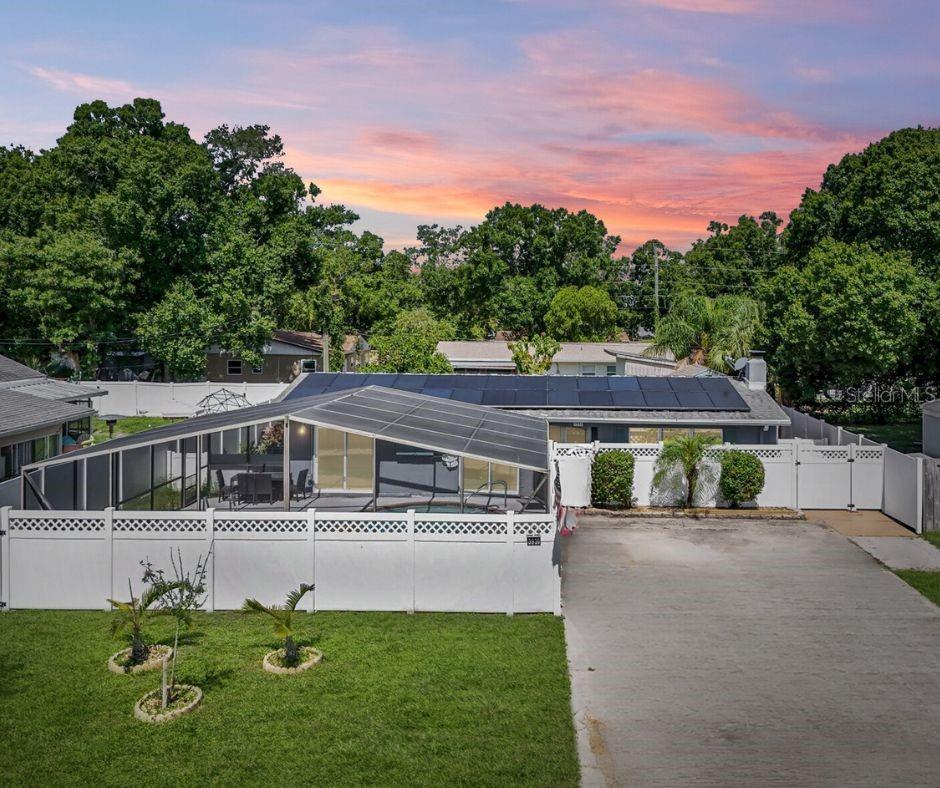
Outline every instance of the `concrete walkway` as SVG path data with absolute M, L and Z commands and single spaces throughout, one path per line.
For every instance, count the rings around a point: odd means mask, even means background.
M 583 778 L 585 785 L 830 786 L 940 785 L 940 752 L 935 736 L 940 729 L 940 610 L 837 533 L 813 523 L 760 521 L 622 520 L 586 517 L 565 546 L 563 601 Z

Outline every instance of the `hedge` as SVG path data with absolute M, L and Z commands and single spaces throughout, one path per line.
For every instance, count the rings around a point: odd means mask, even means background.
M 634 455 L 628 452 L 604 451 L 595 456 L 592 467 L 592 503 L 596 506 L 611 506 L 619 508 L 629 508 L 633 503 Z
M 738 450 L 728 450 L 723 452 L 720 460 L 721 466 L 721 472 L 719 482 L 719 488 L 721 495 L 732 507 L 736 507 L 743 503 L 755 500 L 762 491 L 765 484 L 765 470 L 762 462 L 754 455 Z

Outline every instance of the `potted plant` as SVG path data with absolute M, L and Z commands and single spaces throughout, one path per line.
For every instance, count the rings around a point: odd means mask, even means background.
M 166 589 L 156 602 L 162 613 L 173 617 L 175 621 L 174 645 L 171 657 L 163 660 L 162 685 L 139 699 L 134 710 L 135 717 L 145 722 L 160 723 L 171 720 L 195 709 L 203 700 L 203 692 L 198 686 L 176 683 L 179 636 L 181 628 L 191 626 L 193 612 L 202 607 L 207 597 L 206 588 L 206 576 L 211 550 L 211 546 L 207 555 L 198 557 L 192 570 L 186 570 L 179 547 L 175 556 L 171 550 L 169 556 L 174 579 L 167 579 L 165 569 L 155 569 L 149 561 L 141 562 L 145 570 L 144 579 L 152 584 Z
M 116 673 L 134 673 L 158 668 L 172 653 L 173 649 L 167 645 L 148 643 L 143 633 L 145 622 L 151 617 L 161 612 L 153 609 L 168 588 L 157 584 L 150 584 L 139 598 L 135 597 L 130 579 L 128 578 L 130 600 L 126 602 L 112 599 L 108 600 L 114 610 L 111 625 L 111 637 L 118 637 L 129 632 L 131 637 L 131 646 L 115 653 L 108 660 L 109 670 Z
M 290 592 L 283 606 L 267 606 L 254 599 L 246 599 L 242 608 L 245 613 L 265 613 L 273 619 L 274 630 L 276 635 L 284 640 L 284 647 L 267 653 L 263 660 L 264 671 L 282 675 L 288 675 L 301 672 L 320 662 L 323 655 L 318 649 L 311 647 L 298 647 L 294 639 L 293 616 L 297 606 L 303 597 L 315 587 L 311 584 L 301 584 L 299 588 Z

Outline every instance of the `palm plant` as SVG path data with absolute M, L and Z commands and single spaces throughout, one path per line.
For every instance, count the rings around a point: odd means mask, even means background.
M 692 508 L 702 470 L 702 465 L 707 449 L 720 442 L 716 436 L 704 434 L 694 434 L 675 437 L 665 441 L 656 463 L 653 479 L 654 486 L 660 486 L 677 468 L 681 472 L 685 485 L 685 508 Z
M 149 647 L 143 635 L 143 627 L 147 619 L 154 615 L 159 615 L 162 611 L 152 609 L 169 590 L 166 584 L 150 584 L 139 598 L 134 597 L 130 579 L 128 579 L 130 600 L 126 602 L 112 599 L 107 599 L 116 612 L 111 622 L 111 633 L 114 638 L 130 630 L 131 636 L 131 664 L 139 664 L 145 660 Z
M 703 364 L 719 372 L 728 372 L 727 358 L 735 359 L 747 355 L 760 325 L 760 311 L 758 303 L 749 297 L 740 295 L 721 295 L 714 298 L 692 293 L 682 293 L 674 299 L 667 314 L 659 321 L 654 338 L 646 353 L 653 356 L 671 352 L 676 359 L 689 359 L 692 363 Z
M 292 626 L 292 617 L 297 606 L 306 593 L 314 589 L 314 585 L 301 584 L 299 588 L 291 591 L 287 596 L 286 603 L 282 606 L 267 606 L 254 599 L 246 599 L 242 608 L 243 612 L 265 613 L 273 619 L 275 634 L 279 637 L 284 639 L 284 665 L 289 666 L 295 665 L 299 660 L 299 650 L 294 640 L 294 632 Z

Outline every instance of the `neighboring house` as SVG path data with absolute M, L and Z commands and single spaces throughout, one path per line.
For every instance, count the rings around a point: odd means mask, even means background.
M 91 436 L 91 419 L 95 412 L 91 401 L 107 392 L 77 384 L 52 379 L 26 366 L 4 356 L 0 356 L 0 483 L 18 475 L 23 465 L 49 458 L 77 447 Z M 6 500 L 0 492 L 0 503 Z
M 548 375 L 608 376 L 617 375 L 669 375 L 675 367 L 673 356 L 649 358 L 643 354 L 649 346 L 649 342 L 564 342 L 553 358 Z M 508 342 L 499 340 L 482 340 L 478 341 L 441 341 L 436 348 L 447 358 L 456 373 L 493 373 L 512 374 L 516 372 Z
M 321 333 L 277 330 L 262 351 L 264 358 L 262 365 L 256 367 L 215 345 L 211 346 L 207 352 L 206 379 L 212 382 L 289 383 L 303 373 L 323 371 L 325 367 L 323 357 L 324 342 Z M 355 371 L 360 365 L 371 362 L 371 351 L 365 338 L 351 334 L 343 338 L 342 348 L 344 358 L 343 371 Z
M 940 399 L 922 404 L 922 409 L 923 431 L 923 452 L 930 457 L 940 458 Z
M 776 444 L 780 427 L 789 426 L 791 421 L 766 390 L 766 363 L 758 356 L 747 361 L 740 381 L 724 376 L 581 376 L 577 378 L 561 376 L 524 376 L 499 374 L 461 375 L 363 374 L 357 375 L 313 374 L 302 377 L 283 395 L 282 400 L 372 385 L 385 386 L 473 404 L 483 404 L 547 419 L 551 439 L 562 442 L 654 443 L 676 434 L 695 432 L 711 434 L 728 443 L 749 444 Z

